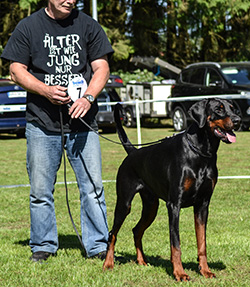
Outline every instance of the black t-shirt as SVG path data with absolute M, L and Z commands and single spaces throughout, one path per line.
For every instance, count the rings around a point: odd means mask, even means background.
M 76 76 L 83 76 L 88 84 L 92 74 L 90 63 L 95 60 L 105 55 L 113 54 L 113 50 L 109 42 L 105 33 L 99 24 L 89 16 L 74 9 L 70 16 L 63 20 L 56 20 L 49 17 L 44 8 L 19 22 L 8 42 L 1 56 L 2 58 L 27 65 L 30 73 L 43 82 L 48 85 L 59 85 L 67 87 L 70 80 Z M 28 122 L 35 121 L 50 131 L 59 132 L 60 128 L 59 106 L 53 104 L 48 100 L 45 97 L 27 92 L 27 99 L 26 118 Z M 62 106 L 64 127 L 65 132 L 78 131 L 84 131 L 89 129 L 84 124 L 77 119 L 72 120 L 68 114 L 68 108 L 64 105 Z M 84 118 L 93 128 L 97 129 L 95 118 L 98 108 L 96 101 Z

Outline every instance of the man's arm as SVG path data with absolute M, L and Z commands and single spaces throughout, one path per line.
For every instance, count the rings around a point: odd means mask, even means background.
M 38 94 L 47 98 L 51 103 L 59 105 L 64 104 L 66 104 L 70 102 L 70 98 L 66 93 L 67 88 L 58 85 L 56 86 L 49 86 L 39 80 L 30 73 L 28 72 L 28 68 L 26 65 L 16 62 L 12 62 L 10 65 L 10 71 L 11 79 L 26 90 L 33 93 Z
M 93 96 L 95 98 L 97 98 L 98 94 L 101 92 L 109 78 L 110 73 L 107 55 L 103 57 L 98 59 L 92 62 L 91 65 L 93 73 L 93 75 L 85 94 L 89 94 Z M 77 99 L 70 109 L 69 113 L 73 119 L 74 118 L 82 117 L 87 113 L 91 106 L 89 102 L 86 98 Z

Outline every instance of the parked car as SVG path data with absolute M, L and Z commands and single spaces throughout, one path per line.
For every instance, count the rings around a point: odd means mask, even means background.
M 106 87 L 118 88 L 123 87 L 123 81 L 119 76 L 115 75 L 110 75 L 109 79 L 106 85 Z
M 123 83 L 121 78 L 120 77 L 111 75 L 110 78 L 105 87 L 99 95 L 97 99 L 98 104 L 102 103 L 107 103 L 106 105 L 99 105 L 99 110 L 97 114 L 97 120 L 99 128 L 105 133 L 115 133 L 116 131 L 116 126 L 113 115 L 114 105 L 109 105 L 108 103 L 111 102 L 120 102 L 121 100 L 116 90 L 116 88 L 118 88 L 123 87 Z
M 250 95 L 250 62 L 221 63 L 213 62 L 199 62 L 201 63 L 192 64 L 183 69 L 171 89 L 171 97 L 180 97 L 199 96 L 241 94 Z M 185 130 L 191 119 L 188 114 L 188 110 L 195 101 L 183 101 L 179 102 L 171 102 L 167 103 L 167 110 L 173 121 L 174 129 L 177 131 Z M 233 102 L 234 106 L 238 113 L 242 118 L 241 130 L 248 130 L 250 125 L 250 99 L 234 99 Z
M 26 120 L 25 121 L 26 99 L 26 92 L 21 87 L 17 85 L 13 82 L 7 79 L 0 79 L 0 133 L 15 133 L 19 137 L 23 137 L 25 132 Z
M 102 103 L 107 103 L 106 105 L 99 105 L 99 110 L 97 114 L 97 120 L 99 128 L 105 133 L 115 133 L 116 131 L 116 126 L 113 115 L 114 105 L 109 105 L 108 103 L 111 102 L 117 102 L 121 101 L 121 100 L 116 90 L 118 88 L 119 88 L 123 87 L 123 83 L 122 79 L 118 76 L 114 75 L 110 75 L 110 77 L 105 87 L 99 95 L 97 99 L 98 104 Z
M 26 104 L 26 91 L 22 88 L 11 81 L 7 79 L 0 79 L 0 133 L 8 133 L 15 134 L 19 137 L 25 137 L 25 130 L 26 122 L 25 118 Z M 111 75 L 105 87 L 97 99 L 98 103 L 107 103 L 113 101 L 121 101 L 116 89 L 123 86 L 122 80 L 119 76 Z M 116 132 L 115 122 L 113 116 L 113 106 L 108 104 L 103 106 L 99 106 L 99 111 L 97 115 L 97 119 L 99 127 L 103 132 Z

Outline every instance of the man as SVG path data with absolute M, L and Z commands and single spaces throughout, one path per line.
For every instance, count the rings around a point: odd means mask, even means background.
M 82 117 L 93 129 L 98 130 L 95 118 L 98 109 L 96 99 L 109 77 L 108 56 L 114 53 L 101 26 L 89 16 L 74 9 L 76 0 L 48 0 L 48 6 L 20 21 L 9 40 L 1 56 L 11 62 L 10 69 L 11 79 L 27 90 L 26 128 L 27 148 L 27 169 L 31 186 L 30 195 L 30 212 L 31 224 L 30 245 L 32 253 L 31 260 L 36 262 L 46 260 L 50 255 L 54 255 L 58 248 L 58 239 L 53 196 L 56 177 L 61 161 L 62 154 L 60 112 L 63 120 L 64 144 L 68 158 L 75 173 L 80 193 L 82 239 L 88 257 L 105 257 L 108 237 L 108 230 L 106 216 L 106 206 L 101 175 L 101 156 L 98 136 L 84 125 L 78 118 Z M 66 92 L 68 84 L 76 76 L 82 76 L 86 81 L 88 86 L 84 96 L 74 102 L 72 106 L 68 109 L 67 105 L 72 101 Z

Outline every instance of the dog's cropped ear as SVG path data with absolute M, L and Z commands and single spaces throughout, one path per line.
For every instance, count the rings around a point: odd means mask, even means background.
M 207 119 L 206 111 L 206 107 L 208 102 L 209 101 L 205 99 L 201 101 L 199 101 L 193 105 L 191 107 L 188 112 L 191 117 L 198 125 L 201 128 L 205 126 Z

